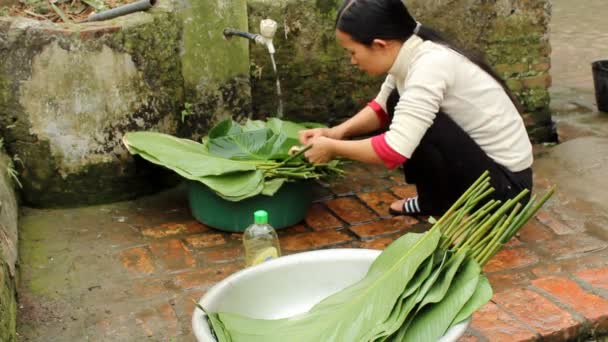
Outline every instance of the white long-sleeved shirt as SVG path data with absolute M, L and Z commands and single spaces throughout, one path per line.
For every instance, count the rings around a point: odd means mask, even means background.
M 513 172 L 521 171 L 531 166 L 533 161 L 532 148 L 524 123 L 517 109 L 499 83 L 479 67 L 465 57 L 445 46 L 429 41 L 424 41 L 414 34 L 403 45 L 375 101 L 386 112 L 386 104 L 389 96 L 396 87 L 400 95 L 389 130 L 383 137 L 389 149 L 408 159 L 410 158 L 439 111 L 446 113 L 495 161 Z

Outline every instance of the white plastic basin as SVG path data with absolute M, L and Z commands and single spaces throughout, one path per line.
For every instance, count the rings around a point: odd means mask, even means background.
M 328 296 L 349 286 L 363 278 L 380 251 L 364 249 L 330 249 L 300 253 L 287 256 L 253 267 L 242 270 L 228 277 L 208 291 L 199 302 L 206 310 L 217 312 L 230 312 L 263 319 L 277 319 L 289 317 L 309 311 L 316 304 Z M 197 308 L 193 315 L 193 332 L 199 342 L 216 342 L 212 336 L 204 313 Z M 455 342 L 463 335 L 470 323 L 470 319 L 451 328 L 439 341 L 443 342 Z

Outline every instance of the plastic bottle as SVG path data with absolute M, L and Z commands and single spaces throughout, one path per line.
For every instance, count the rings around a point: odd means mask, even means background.
M 256 265 L 261 263 L 281 256 L 279 240 L 275 230 L 268 223 L 268 213 L 262 209 L 254 213 L 254 223 L 245 230 L 243 237 L 243 242 L 245 253 L 246 265 L 251 266 Z

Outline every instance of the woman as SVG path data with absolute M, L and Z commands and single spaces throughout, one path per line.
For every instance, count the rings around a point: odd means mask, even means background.
M 503 200 L 514 197 L 525 188 L 532 189 L 532 147 L 519 111 L 517 101 L 500 78 L 483 59 L 474 57 L 453 47 L 435 31 L 417 23 L 400 0 L 346 0 L 338 12 L 336 35 L 339 42 L 351 55 L 351 62 L 370 75 L 388 75 L 377 97 L 357 114 L 340 125 L 330 128 L 300 131 L 300 143 L 313 146 L 305 155 L 311 162 L 322 163 L 340 157 L 367 163 L 384 164 L 391 169 L 403 164 L 406 182 L 416 185 L 418 196 L 394 202 L 389 211 L 395 215 L 441 215 L 486 170 L 490 170 L 495 199 Z M 362 140 L 344 140 L 374 132 L 388 126 L 386 133 Z

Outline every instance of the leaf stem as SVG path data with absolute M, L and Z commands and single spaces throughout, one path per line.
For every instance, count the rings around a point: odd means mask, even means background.
M 303 155 L 304 153 L 312 148 L 312 145 L 308 145 L 297 153 L 292 156 L 291 156 L 280 163 L 279 164 L 277 167 L 280 167 L 293 160 Z
M 489 171 L 485 171 L 469 188 L 446 212 L 435 224 L 433 228 L 437 227 L 441 227 L 444 223 L 452 214 L 454 212 L 469 198 L 470 194 L 474 192 L 478 185 L 484 181 L 489 178 Z M 439 229 L 441 228 L 436 228 Z

